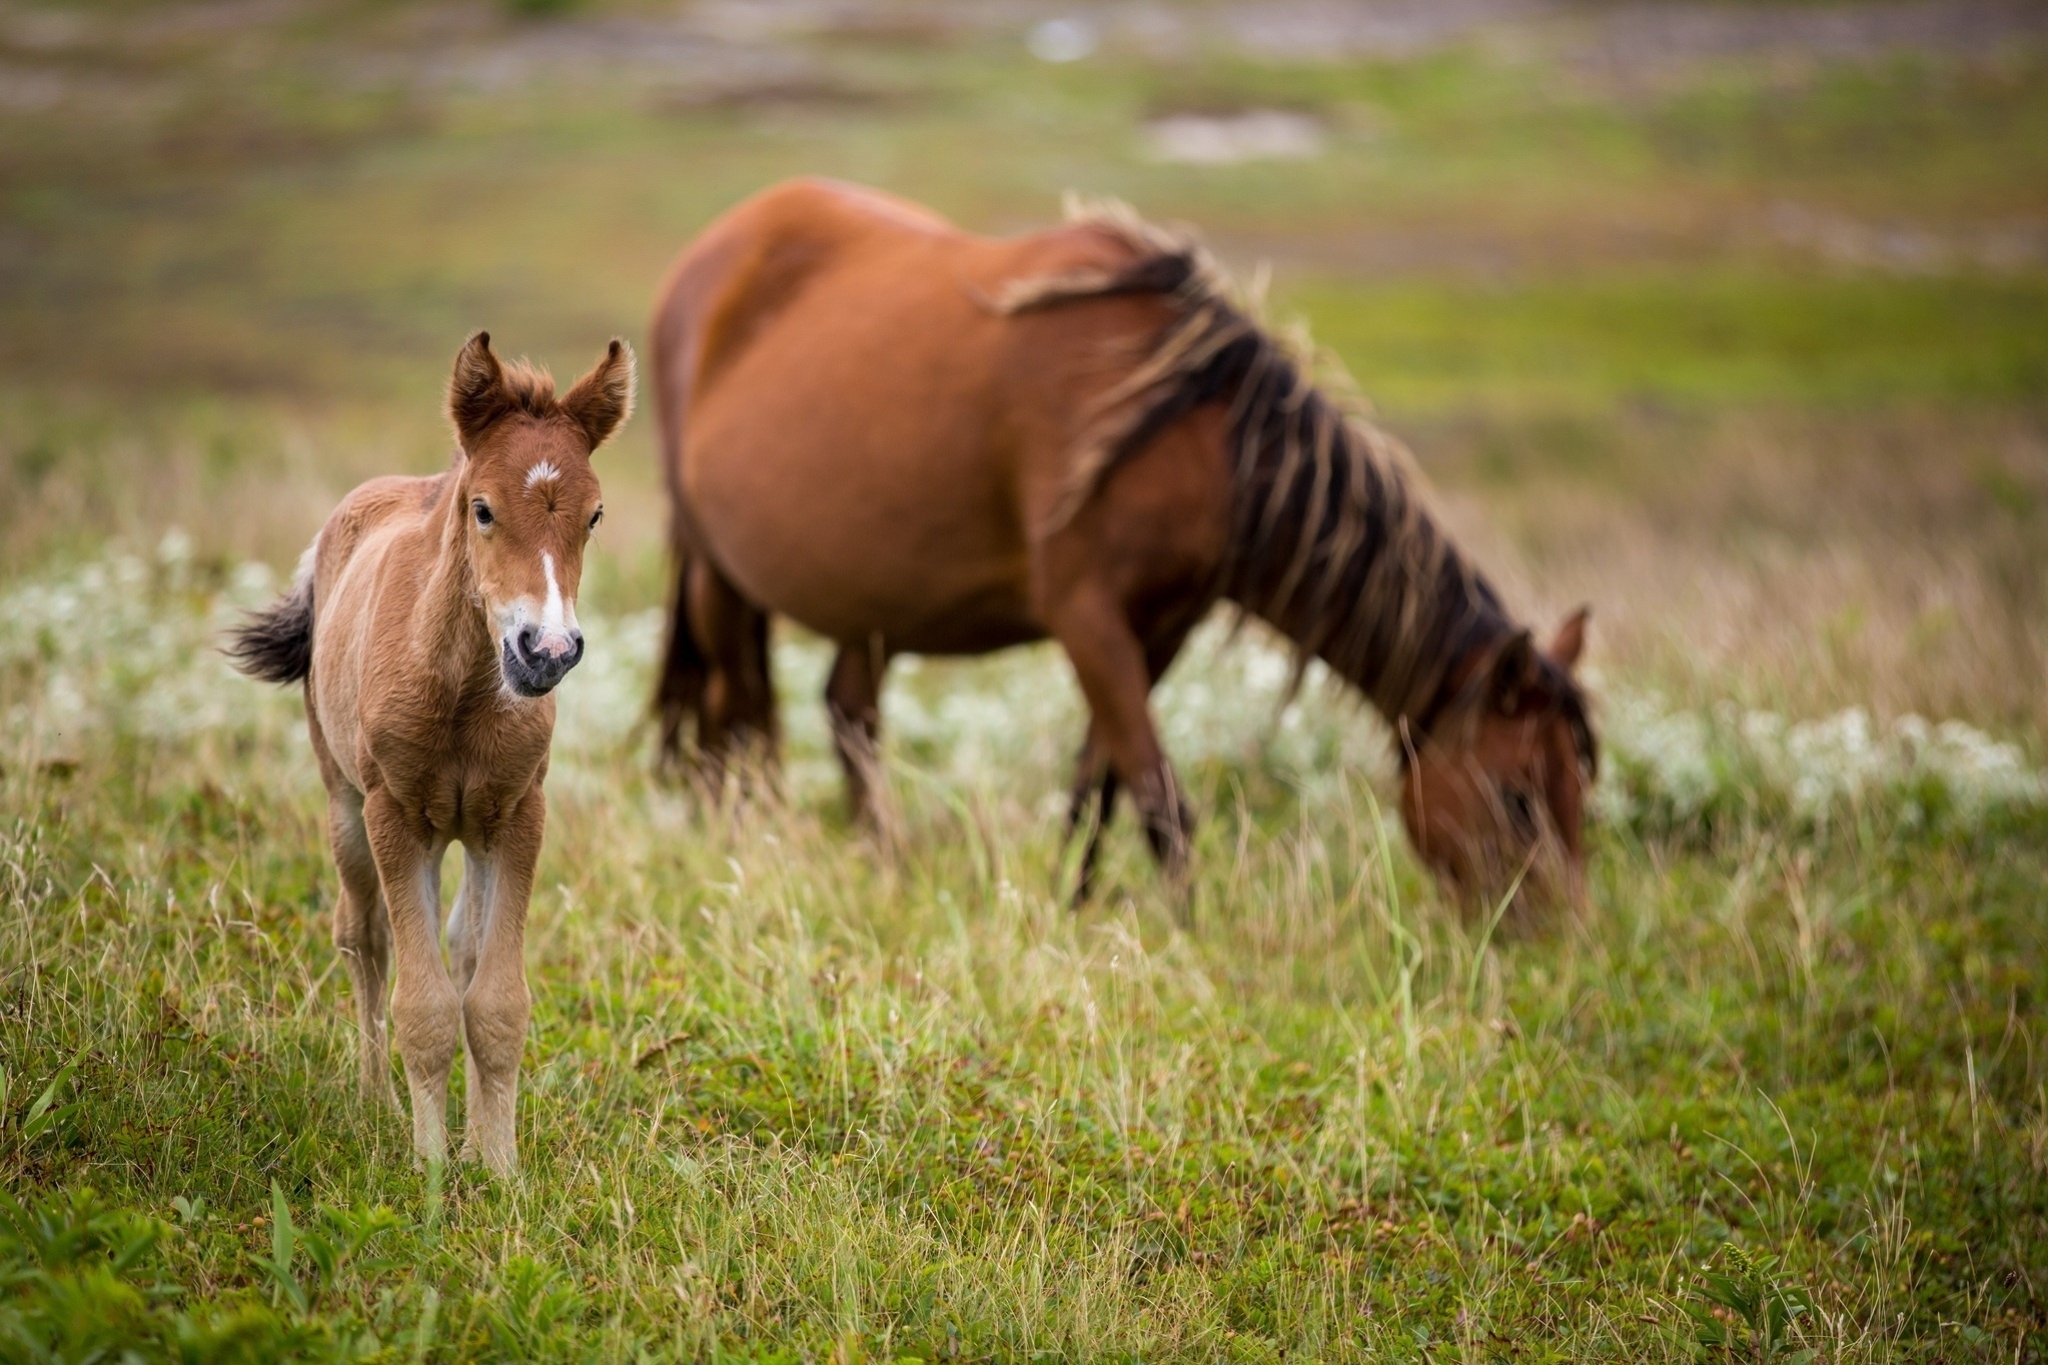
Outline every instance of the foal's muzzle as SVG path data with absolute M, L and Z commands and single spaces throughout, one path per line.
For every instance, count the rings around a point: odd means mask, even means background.
M 584 640 L 581 630 L 572 627 L 566 633 L 548 632 L 533 624 L 523 624 L 512 634 L 503 638 L 501 664 L 505 680 L 518 695 L 537 698 L 551 692 L 584 655 Z

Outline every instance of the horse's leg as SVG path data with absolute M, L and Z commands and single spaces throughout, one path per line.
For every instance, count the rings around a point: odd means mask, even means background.
M 1171 879 L 1178 881 L 1184 872 L 1192 821 L 1149 714 L 1150 673 L 1146 651 L 1116 596 L 1095 584 L 1083 584 L 1063 598 L 1048 615 L 1048 625 L 1069 656 L 1092 714 L 1091 735 L 1098 740 L 1111 768 L 1131 792 L 1156 858 Z
M 489 921 L 492 862 L 464 844 L 464 872 L 447 926 L 448 947 L 456 986 L 466 996 L 476 972 L 479 946 Z M 465 1046 L 467 1119 L 462 1155 L 465 1159 L 475 1158 L 477 1128 L 474 1119 L 481 1084 L 474 1050 Z
M 545 800 L 538 782 L 525 793 L 490 845 L 470 865 L 483 885 L 472 905 L 481 910 L 481 918 L 468 929 L 474 948 L 474 966 L 462 996 L 461 1015 L 471 1077 L 463 1155 L 479 1159 L 494 1173 L 503 1177 L 516 1171 L 516 1108 L 519 1068 L 531 1012 L 524 956 L 524 927 L 545 824 Z
M 840 645 L 824 694 L 835 747 L 845 773 L 849 815 L 856 824 L 871 815 L 870 785 L 879 777 L 880 687 L 888 660 L 882 640 L 877 635 L 864 642 Z
M 439 849 L 423 843 L 397 800 L 382 788 L 371 792 L 364 805 L 364 823 L 388 909 L 397 969 L 391 1015 L 410 1093 L 416 1156 L 428 1162 L 446 1158 L 447 1079 L 462 1030 L 462 1000 L 442 963 L 439 946 Z
M 1111 765 L 1092 719 L 1076 765 L 1076 776 L 1071 795 L 1065 840 L 1069 843 L 1082 826 L 1090 795 L 1098 797 L 1098 808 L 1088 831 L 1072 901 L 1075 908 L 1087 902 L 1092 894 L 1101 841 L 1111 821 L 1119 788 L 1116 771 Z M 1198 608 L 1177 612 L 1151 634 L 1144 649 L 1150 686 L 1155 686 L 1178 653 L 1202 611 Z
M 376 864 L 364 826 L 363 802 L 359 794 L 344 786 L 329 798 L 329 837 L 341 884 L 335 912 L 333 938 L 349 973 L 358 1017 L 362 1093 L 396 1108 L 396 1096 L 389 1076 L 389 1048 L 386 1031 L 391 959 L 391 931 Z

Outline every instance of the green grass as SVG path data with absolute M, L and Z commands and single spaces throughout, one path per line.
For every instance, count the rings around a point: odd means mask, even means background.
M 655 646 L 649 623 L 590 618 L 594 658 L 569 686 L 528 950 L 535 996 L 517 1183 L 412 1169 L 403 1120 L 354 1099 L 351 1022 L 324 922 L 334 898 L 317 781 L 291 696 L 230 679 L 202 642 L 233 601 L 255 597 L 167 546 L 158 565 L 119 559 L 25 591 L 10 613 L 94 622 L 5 655 L 10 745 L 0 789 L 0 1156 L 16 1206 L 0 1206 L 0 1343 L 86 1341 L 95 1322 L 132 1341 L 239 1332 L 262 1354 L 405 1359 L 840 1358 L 1693 1358 L 1709 1288 L 1800 1305 L 1789 1340 L 1838 1360 L 2004 1358 L 2041 1320 L 2030 1286 L 2048 1269 L 2048 1072 L 2033 1046 L 2048 976 L 2037 897 L 2048 855 L 2038 814 L 1998 807 L 1932 823 L 1874 786 L 1814 824 L 1749 772 L 1698 815 L 1638 803 L 1596 835 L 1594 903 L 1583 921 L 1468 921 L 1436 901 L 1374 795 L 1384 733 L 1335 695 L 1268 722 L 1278 672 L 1198 651 L 1160 703 L 1204 817 L 1187 901 L 1166 894 L 1127 825 L 1110 842 L 1105 896 L 1078 915 L 1062 905 L 1057 792 L 1078 713 L 1047 653 L 910 671 L 887 704 L 902 731 L 888 841 L 846 830 L 812 690 L 826 660 L 816 645 L 783 651 L 792 749 L 786 800 L 716 812 L 655 784 L 630 700 Z M 1659 750 L 1618 723 L 1609 736 L 1654 795 Z M 1776 1266 L 1741 1293 L 1743 1256 Z
M 1364 388 L 1388 410 L 1413 414 L 1488 407 L 1539 412 L 1604 412 L 1633 403 L 1659 402 L 1697 409 L 1731 405 L 1795 404 L 1820 410 L 1940 402 L 2009 404 L 2037 399 L 2048 390 L 2048 288 L 2036 281 L 1846 279 L 1692 270 L 1633 274 L 1607 271 L 1592 279 L 1450 286 L 1397 281 L 1374 285 L 1325 281 L 1293 287 L 1283 304 L 1297 302 L 1319 341 L 1341 355 Z
M 520 1133 L 529 1167 L 512 1187 L 457 1170 L 440 1193 L 408 1167 L 402 1123 L 351 1101 L 348 1026 L 321 915 L 333 895 L 304 751 L 268 743 L 226 762 L 164 749 L 93 754 L 73 777 L 15 776 L 6 783 L 8 1170 L 17 1198 L 80 1188 L 174 1226 L 132 1277 L 173 1283 L 157 1313 L 294 1304 L 263 1264 L 275 1181 L 299 1226 L 360 1204 L 394 1211 L 373 1257 L 324 1279 L 301 1257 L 308 1322 L 435 1358 L 812 1353 L 1355 1358 L 1445 1350 L 1511 1358 L 1688 1358 L 1695 1277 L 1728 1241 L 1777 1256 L 1817 1306 L 1795 1334 L 1835 1359 L 1883 1359 L 1912 1343 L 1967 1359 L 1965 1323 L 1999 1360 L 2033 1318 L 2048 1224 L 2042 1065 L 2030 1044 L 2043 994 L 2039 843 L 1990 834 L 1930 844 L 1859 831 L 1815 852 L 1762 832 L 1704 853 L 1603 838 L 1595 920 L 1503 943 L 1435 908 L 1358 793 L 1302 807 L 1272 795 L 1232 815 L 1229 785 L 1211 782 L 1190 929 L 1177 929 L 1132 848 L 1120 848 L 1107 906 L 1073 917 L 1052 899 L 1049 820 L 1030 812 L 1052 774 L 1002 774 L 965 797 L 912 784 L 904 851 L 881 859 L 805 807 L 695 820 L 625 759 L 558 800 L 529 946 L 537 999 Z M 523 1276 L 561 1291 L 536 1338 L 509 1345 Z M 25 1138 L 27 1105 L 74 1059 L 61 1120 Z

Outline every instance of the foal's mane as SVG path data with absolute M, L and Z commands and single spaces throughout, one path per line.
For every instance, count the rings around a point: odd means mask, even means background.
M 523 359 L 497 360 L 498 376 L 495 384 L 466 383 L 460 369 L 450 390 L 449 415 L 459 431 L 478 431 L 500 417 L 518 413 L 544 422 L 567 413 L 556 392 L 552 375 L 546 368 Z M 458 358 L 458 365 L 471 363 L 467 349 Z
M 1096 402 L 1044 535 L 1071 521 L 1114 470 L 1187 413 L 1207 403 L 1226 403 L 1234 485 L 1228 549 L 1214 590 L 1285 631 L 1297 647 L 1297 679 L 1311 657 L 1321 657 L 1417 738 L 1473 714 L 1486 703 L 1487 669 L 1452 676 L 1465 660 L 1489 659 L 1519 633 L 1490 584 L 1450 541 L 1424 504 L 1421 477 L 1405 445 L 1368 419 L 1365 405 L 1334 360 L 1271 335 L 1239 302 L 1223 270 L 1192 236 L 1148 223 L 1125 204 L 1069 198 L 1067 219 L 1108 234 L 1134 252 L 1135 260 L 1116 270 L 1085 270 L 1013 281 L 993 302 L 1011 315 L 1121 294 L 1168 297 L 1177 315 L 1131 372 Z M 1597 761 L 1583 695 L 1565 670 L 1535 651 L 1539 688 L 1570 722 L 1583 759 Z M 1317 370 L 1330 377 L 1330 393 L 1310 380 Z
M 547 368 L 522 359 L 502 361 L 504 393 L 514 407 L 529 416 L 544 419 L 558 415 L 562 410 L 551 373 Z

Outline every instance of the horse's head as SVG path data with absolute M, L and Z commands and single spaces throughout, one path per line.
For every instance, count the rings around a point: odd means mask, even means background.
M 1547 650 L 1538 651 L 1526 630 L 1472 660 L 1456 683 L 1456 700 L 1427 736 L 1414 736 L 1404 745 L 1402 814 L 1415 846 L 1440 877 L 1463 899 L 1493 903 L 1518 884 L 1532 899 L 1576 902 L 1584 895 L 1582 834 L 1585 800 L 1597 768 L 1597 747 L 1572 670 L 1583 648 L 1588 611 L 1582 608 L 1566 621 Z
M 585 546 L 602 516 L 601 494 L 590 456 L 630 414 L 635 364 L 629 347 L 615 338 L 599 363 L 558 398 L 547 373 L 519 363 L 503 366 L 491 351 L 488 333 L 478 331 L 456 355 L 447 404 L 464 457 L 456 488 L 463 499 L 473 583 L 498 641 L 504 685 L 522 697 L 548 694 L 582 657 L 584 645 L 574 609 Z

